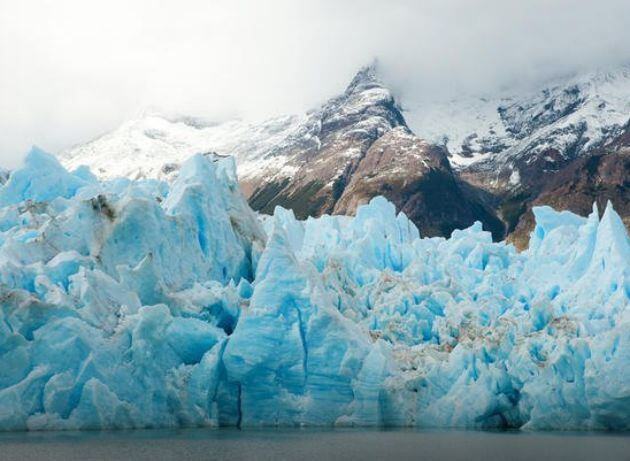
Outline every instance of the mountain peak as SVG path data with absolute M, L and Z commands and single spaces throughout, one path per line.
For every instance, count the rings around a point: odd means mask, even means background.
M 376 87 L 383 87 L 383 83 L 378 76 L 378 69 L 379 65 L 377 59 L 374 59 L 371 63 L 359 69 L 346 89 L 346 94 L 356 93 L 368 89 Z

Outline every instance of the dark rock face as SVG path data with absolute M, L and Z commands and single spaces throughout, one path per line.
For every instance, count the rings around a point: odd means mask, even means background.
M 459 181 L 451 169 L 445 149 L 428 143 L 414 135 L 408 127 L 391 93 L 377 78 L 373 67 L 366 67 L 359 72 L 342 95 L 332 99 L 310 115 L 307 136 L 301 135 L 292 142 L 285 142 L 281 154 L 291 158 L 289 164 L 297 171 L 290 177 L 275 177 L 271 180 L 246 184 L 245 190 L 252 191 L 248 199 L 252 207 L 265 213 L 271 213 L 277 204 L 292 209 L 299 218 L 327 213 L 340 214 L 353 214 L 357 207 L 377 195 L 385 196 L 414 221 L 424 236 L 449 236 L 454 229 L 468 227 L 478 220 L 499 240 L 504 234 L 504 225 L 474 194 L 465 194 Z

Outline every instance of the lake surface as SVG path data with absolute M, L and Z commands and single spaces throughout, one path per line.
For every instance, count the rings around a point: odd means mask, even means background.
M 440 461 L 494 461 L 579 460 L 600 461 L 616 460 L 630 461 L 630 434 L 586 433 L 542 433 L 451 431 L 373 430 L 348 429 L 330 430 L 297 429 L 287 430 L 188 429 L 106 432 L 0 433 L 0 461 L 48 460 L 53 461 L 85 461 L 144 460 L 157 461 L 218 460 L 284 460 L 313 461 L 337 460 L 352 461 L 376 460 L 397 461 L 407 460 Z

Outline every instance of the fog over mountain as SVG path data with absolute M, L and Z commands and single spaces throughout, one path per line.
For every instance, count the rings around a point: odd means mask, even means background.
M 71 0 L 58 1 L 28 0 L 17 2 L 1 0 L 0 13 L 0 166 L 14 168 L 30 145 L 35 144 L 54 152 L 91 139 L 152 107 L 168 112 L 199 115 L 218 121 L 236 117 L 259 119 L 283 113 L 296 113 L 317 105 L 344 86 L 360 66 L 378 58 L 385 78 L 404 103 L 413 106 L 429 95 L 448 98 L 456 94 L 494 92 L 507 88 L 534 86 L 557 76 L 630 61 L 630 30 L 626 25 L 630 4 L 623 0 L 604 0 L 597 3 L 581 0 L 503 2 L 498 0 L 404 1 L 222 1 L 152 2 L 147 0 L 98 2 Z

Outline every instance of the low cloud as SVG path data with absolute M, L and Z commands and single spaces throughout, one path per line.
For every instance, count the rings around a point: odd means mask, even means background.
M 404 98 L 415 100 L 430 94 L 450 95 L 460 91 L 476 92 L 531 85 L 564 74 L 630 61 L 629 1 L 625 0 L 584 0 L 526 1 L 468 0 L 388 1 L 276 0 L 160 1 L 0 0 L 0 166 L 15 167 L 32 143 L 54 152 L 90 139 L 153 106 L 168 112 L 197 114 L 218 121 L 233 117 L 262 118 L 281 113 L 302 111 L 341 91 L 357 69 L 377 56 L 386 78 Z

